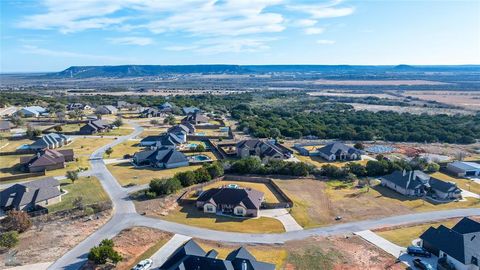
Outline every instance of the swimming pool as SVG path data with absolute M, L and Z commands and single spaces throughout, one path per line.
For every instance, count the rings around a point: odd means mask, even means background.
M 203 132 L 198 132 L 194 134 L 197 136 L 205 136 L 205 133 Z
M 188 158 L 190 162 L 195 163 L 199 163 L 211 161 L 211 158 L 205 155 L 192 155 L 194 156 L 189 156 Z
M 188 148 L 195 148 L 199 145 L 195 143 L 194 143 L 190 143 L 185 146 Z

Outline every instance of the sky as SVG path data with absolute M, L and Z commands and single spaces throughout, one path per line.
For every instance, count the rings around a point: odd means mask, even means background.
M 480 0 L 402 0 L 330 0 L 156 0 L 0 0 L 0 73 L 60 71 L 70 66 L 89 65 L 153 64 L 157 65 L 214 64 L 320 64 L 385 65 L 409 64 L 414 65 L 435 65 L 480 64 Z

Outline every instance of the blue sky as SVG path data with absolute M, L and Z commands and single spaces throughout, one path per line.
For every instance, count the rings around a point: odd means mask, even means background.
M 74 65 L 163 64 L 375 64 L 480 64 L 480 1 L 413 1 L 380 0 L 374 1 L 346 1 L 246 0 L 79 0 L 75 1 L 55 0 L 1 0 L 0 72 L 58 71 Z

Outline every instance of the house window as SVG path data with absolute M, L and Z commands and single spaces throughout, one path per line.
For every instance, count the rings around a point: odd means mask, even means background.
M 213 212 L 213 207 L 210 205 L 209 205 L 205 208 L 207 208 L 207 212 Z
M 478 261 L 478 259 L 476 257 L 472 256 L 471 261 L 472 264 L 478 266 L 479 266 Z
M 243 215 L 244 214 L 243 209 L 239 208 L 238 210 L 237 208 L 237 214 L 239 215 Z

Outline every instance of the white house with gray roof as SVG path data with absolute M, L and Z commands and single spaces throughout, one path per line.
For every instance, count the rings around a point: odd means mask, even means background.
M 39 106 L 28 106 L 30 107 L 25 107 L 21 109 L 14 114 L 18 115 L 22 115 L 25 117 L 39 117 L 39 116 L 47 114 L 47 109 L 44 108 Z
M 447 164 L 447 170 L 452 173 L 456 176 L 463 177 L 469 177 L 480 176 L 480 164 L 473 162 L 456 161 L 451 163 Z
M 316 150 L 316 154 L 329 161 L 334 161 L 338 160 L 342 161 L 347 160 L 360 160 L 363 153 L 362 151 L 353 147 L 344 144 L 340 142 L 332 142 Z
M 170 147 L 161 147 L 154 149 L 141 151 L 134 154 L 133 158 L 133 162 L 138 166 L 150 166 L 158 168 L 174 168 L 181 167 L 190 165 L 186 156 L 186 155 Z
M 39 139 L 33 143 L 28 146 L 32 150 L 53 149 L 59 148 L 72 142 L 72 141 L 71 137 L 60 134 L 54 133 L 50 133 L 43 136 Z

